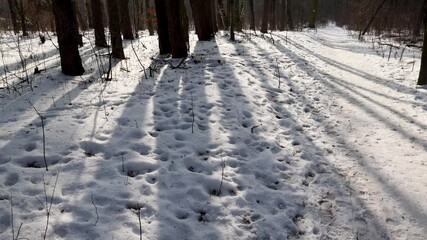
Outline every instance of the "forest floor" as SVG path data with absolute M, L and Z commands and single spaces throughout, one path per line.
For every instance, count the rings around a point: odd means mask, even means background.
M 161 59 L 157 54 L 157 37 L 144 35 L 132 42 L 125 42 L 128 59 L 113 64 L 113 81 L 100 81 L 99 70 L 107 65 L 106 49 L 92 49 L 93 34 L 86 34 L 84 47 L 80 49 L 86 72 L 82 77 L 67 77 L 60 73 L 58 52 L 51 40 L 41 45 L 36 37 L 19 41 L 19 48 L 15 37 L 8 35 L 1 36 L 2 68 L 2 85 L 0 92 L 0 238 L 42 239 L 45 233 L 47 239 L 174 239 L 427 239 L 427 89 L 415 86 L 420 64 L 420 51 L 407 49 L 399 61 L 402 49 L 393 51 L 388 61 L 388 49 L 372 48 L 371 42 L 360 42 L 342 28 L 330 26 L 313 31 L 293 32 L 275 32 L 264 37 L 239 35 L 239 42 L 231 42 L 220 33 L 213 42 L 197 42 L 196 35 L 191 35 L 191 56 L 183 62 L 179 60 Z M 18 77 L 26 77 L 19 59 L 19 51 L 26 60 L 32 92 L 28 86 L 9 91 L 5 87 L 26 85 Z M 140 64 L 157 70 L 152 77 L 145 78 Z M 45 134 L 46 158 L 49 170 L 45 169 L 43 153 L 43 125 Z M 33 76 L 34 65 L 46 70 Z M 42 122 L 35 109 L 44 117 Z

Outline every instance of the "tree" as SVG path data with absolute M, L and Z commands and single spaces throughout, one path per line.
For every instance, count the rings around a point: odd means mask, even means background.
M 317 13 L 318 4 L 318 0 L 312 0 L 312 4 L 311 8 L 310 19 L 308 26 L 310 28 L 315 28 L 315 25 Z
M 146 14 L 147 24 L 148 32 L 149 30 L 149 35 L 152 36 L 154 35 L 154 30 L 152 20 L 153 16 L 152 16 L 150 7 L 149 2 L 149 0 L 144 0 L 145 4 Z
M 95 45 L 99 47 L 106 47 L 108 46 L 106 41 L 104 29 L 104 23 L 103 10 L 102 12 L 103 6 L 101 0 L 91 0 L 91 7 L 92 17 L 95 34 Z
M 212 18 L 212 4 L 208 3 L 198 0 L 190 0 L 191 7 L 195 26 L 196 32 L 198 36 L 199 41 L 207 41 L 211 39 L 214 35 L 213 25 Z
M 250 29 L 256 31 L 255 24 L 255 17 L 254 8 L 254 4 L 253 0 L 249 0 L 249 17 L 250 25 Z
M 125 39 L 131 40 L 135 39 L 134 36 L 131 22 L 128 4 L 129 6 L 129 0 L 119 0 L 118 3 L 119 3 L 120 17 L 121 18 L 117 18 L 113 19 L 115 21 L 117 21 L 117 19 L 120 19 L 120 25 L 124 40 Z M 110 20 L 113 20 L 111 19 L 110 17 Z
M 424 0 L 423 6 L 422 8 L 424 12 L 423 21 L 424 29 L 424 33 L 423 48 L 421 60 L 421 66 L 418 80 L 417 85 L 426 85 L 427 83 L 427 0 Z
M 92 7 L 91 2 L 90 0 L 86 0 L 86 3 L 85 3 L 87 11 L 88 25 L 90 29 L 94 28 L 93 24 L 93 20 Z
M 263 13 L 262 23 L 261 28 L 261 32 L 263 33 L 267 33 L 268 29 L 269 14 L 270 4 L 270 0 L 264 0 Z
M 230 17 L 229 21 L 230 25 L 230 39 L 231 41 L 235 41 L 235 24 L 236 26 L 235 17 L 235 11 L 231 10 L 231 8 L 235 5 L 235 1 L 239 1 L 237 0 L 229 0 L 229 5 L 230 3 L 229 9 L 230 7 L 229 13 L 229 17 Z
M 288 29 L 292 31 L 294 30 L 293 22 L 291 12 L 290 0 L 283 0 L 285 1 L 286 13 Z
M 62 72 L 66 75 L 75 76 L 84 74 L 84 70 L 78 49 L 78 40 L 75 32 L 78 31 L 78 27 L 76 23 L 77 22 L 73 6 L 71 0 L 53 0 L 53 9 L 54 15 L 60 55 Z
M 21 27 L 22 31 L 22 35 L 24 36 L 28 36 L 28 34 L 26 24 L 25 12 L 24 11 L 23 0 L 18 0 L 18 7 L 20 19 Z M 13 0 L 15 1 L 17 0 Z
M 18 28 L 16 12 L 17 9 L 16 0 L 8 0 L 8 3 L 12 25 L 14 33 L 17 34 L 19 33 L 19 28 Z
M 277 30 L 276 13 L 276 0 L 271 0 L 270 3 L 270 30 Z
M 77 1 L 76 0 L 72 0 L 73 6 L 74 6 L 74 10 L 76 14 L 78 21 L 78 25 L 83 32 L 88 30 L 89 29 L 88 24 L 86 21 L 86 18 L 84 18 L 81 11 Z
M 186 18 L 185 12 L 182 10 L 185 9 L 184 0 L 166 0 L 167 17 L 168 25 L 169 37 L 171 46 L 172 58 L 182 58 L 188 56 L 187 49 L 188 33 L 187 29 L 189 25 L 185 26 Z
M 167 54 L 171 53 L 171 47 L 169 37 L 168 25 L 166 9 L 166 4 L 164 0 L 155 0 L 156 17 L 157 21 L 157 30 L 159 45 L 160 54 Z
M 224 4 L 224 0 L 218 0 L 218 9 L 220 14 L 223 27 L 223 29 L 228 29 L 229 27 L 229 16 L 227 16 L 227 14 L 225 10 Z
M 109 19 L 109 26 L 111 38 L 112 52 L 112 57 L 120 59 L 125 59 L 122 42 L 121 33 L 120 21 L 116 21 L 121 18 L 119 18 L 119 12 L 117 11 L 118 7 L 117 2 L 116 0 L 107 0 L 107 7 Z

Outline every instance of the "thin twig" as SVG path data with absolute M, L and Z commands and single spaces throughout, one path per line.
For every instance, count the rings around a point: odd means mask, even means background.
M 94 202 L 94 197 L 92 192 L 92 200 L 91 198 L 92 202 L 93 206 L 94 206 L 96 215 L 97 217 L 96 216 L 96 220 L 94 224 L 95 227 L 99 219 L 99 216 L 97 207 Z
M 191 92 L 191 103 L 192 119 L 192 133 L 194 133 L 194 126 L 195 118 L 194 109 L 194 105 L 193 96 Z
M 221 161 L 221 165 L 222 171 L 221 176 L 221 180 L 218 190 L 217 196 L 220 196 L 223 183 L 224 177 L 224 173 L 225 167 L 226 165 L 224 160 L 222 158 Z
M 13 196 L 11 191 L 10 194 L 10 205 L 11 219 L 12 235 L 13 239 L 15 239 L 14 228 L 14 222 L 13 207 Z
M 279 65 L 278 60 L 276 57 L 277 72 L 278 76 L 278 89 L 280 89 L 281 83 L 280 78 L 281 78 Z
M 148 79 L 146 71 L 146 69 L 142 63 L 137 53 L 136 52 L 136 51 L 133 45 L 133 41 L 131 39 L 131 46 L 134 53 L 138 61 L 144 72 L 145 78 L 146 79 Z
M 140 240 L 142 240 L 142 226 L 141 221 L 140 210 L 141 212 L 140 208 L 137 212 L 139 223 L 139 230 Z
M 44 176 L 43 174 L 43 178 L 44 190 L 46 202 L 46 215 L 47 215 L 45 231 L 43 237 L 43 239 L 46 239 L 49 223 L 51 208 L 53 204 L 53 199 L 55 192 L 57 184 L 57 183 L 59 176 L 59 170 L 58 172 L 55 181 L 55 182 L 50 200 L 49 204 L 50 204 L 48 208 L 48 199 L 46 190 L 46 186 Z
M 30 100 L 29 102 L 30 104 L 36 112 L 40 118 L 41 119 L 42 127 L 42 134 L 43 150 L 43 155 L 46 171 L 48 171 L 48 166 L 46 158 L 46 152 L 45 135 L 45 130 L 44 119 L 44 115 L 43 117 L 31 102 Z

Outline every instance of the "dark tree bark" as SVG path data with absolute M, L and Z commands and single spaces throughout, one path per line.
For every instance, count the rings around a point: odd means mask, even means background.
M 286 9 L 287 25 L 289 30 L 292 31 L 294 30 L 294 28 L 292 16 L 291 13 L 292 15 L 291 6 L 291 1 L 289 0 L 283 0 L 285 1 Z
M 249 0 L 249 17 L 250 25 L 250 29 L 256 31 L 255 24 L 255 19 L 254 4 L 253 0 Z
M 318 1 L 319 0 L 312 0 L 312 4 L 311 8 L 310 19 L 308 26 L 310 28 L 315 28 L 315 24 L 317 15 Z
M 222 23 L 224 29 L 228 29 L 229 27 L 229 17 L 226 12 L 224 4 L 224 0 L 218 0 L 218 9 L 221 17 Z
M 229 14 L 230 20 L 229 18 L 230 26 L 230 39 L 231 41 L 235 41 L 235 11 L 231 10 L 232 6 L 234 6 L 234 2 L 239 0 L 229 0 L 229 4 L 230 4 L 229 8 L 230 8 Z
M 19 29 L 17 21 L 17 9 L 16 0 L 8 0 L 8 4 L 10 13 L 11 20 L 14 33 L 17 34 L 19 33 Z
M 216 9 L 216 0 L 212 0 L 211 3 L 211 12 L 212 26 L 214 33 L 218 32 L 217 18 Z
M 76 0 L 73 1 L 73 3 L 75 12 L 77 16 L 78 21 L 78 25 L 83 32 L 88 30 L 88 25 L 85 18 L 84 18 Z
M 118 21 L 120 18 L 118 10 L 117 12 L 118 6 L 117 1 L 115 0 L 107 0 L 107 5 L 109 20 L 109 26 L 111 38 L 112 52 L 112 57 L 120 59 L 125 59 L 122 42 L 121 33 L 120 21 Z
M 140 22 L 141 8 L 142 8 L 141 4 L 141 0 L 133 0 L 134 8 L 134 21 L 135 37 L 138 38 L 139 36 L 139 31 L 141 26 Z
M 417 85 L 426 85 L 427 83 L 427 0 L 424 0 L 423 6 L 422 8 L 424 12 L 423 20 L 424 32 L 423 48 L 421 60 L 421 66 L 418 80 Z
M 71 0 L 53 0 L 53 9 L 55 20 L 56 29 L 58 40 L 60 55 L 62 72 L 66 75 L 75 76 L 84 74 L 84 70 L 78 49 L 78 41 L 77 37 L 75 33 L 79 27 L 76 24 L 76 18 L 73 6 Z
M 172 56 L 174 58 L 180 58 L 187 57 L 188 55 L 187 51 L 188 32 L 186 30 L 187 26 L 185 26 L 185 21 L 183 14 L 184 2 L 181 0 L 166 0 L 167 16 L 169 36 L 170 40 Z M 186 37 L 186 32 L 187 32 L 187 36 Z
M 191 7 L 195 26 L 196 32 L 198 36 L 199 41 L 207 41 L 211 39 L 214 35 L 213 25 L 212 22 L 212 5 L 211 3 L 207 3 L 203 1 L 197 0 L 190 0 Z
M 121 18 L 113 19 L 114 21 L 120 20 L 121 29 L 123 36 L 124 39 L 132 40 L 135 39 L 134 36 L 131 21 L 130 17 L 128 3 L 129 5 L 129 0 L 119 0 L 118 3 L 119 3 L 120 17 Z M 111 18 L 109 19 L 112 20 Z
M 91 0 L 92 17 L 95 34 L 95 45 L 99 47 L 106 47 L 108 46 L 106 41 L 104 29 L 104 23 L 103 10 L 102 12 L 103 6 L 101 0 Z
M 86 0 L 86 6 L 88 21 L 88 25 L 90 29 L 94 28 L 93 21 L 92 7 L 91 4 L 90 0 Z
M 160 55 L 172 53 L 171 52 L 171 47 L 169 37 L 168 25 L 166 9 L 166 4 L 164 0 L 155 0 L 156 15 L 157 21 L 157 30 L 159 45 Z
M 147 26 L 149 33 L 150 36 L 153 36 L 154 34 L 154 29 L 152 21 L 153 17 L 150 11 L 150 9 L 149 0 L 144 0 L 145 4 L 146 14 L 147 22 Z
M 263 15 L 261 28 L 261 32 L 263 33 L 267 33 L 268 31 L 269 12 L 270 6 L 270 0 L 264 0 Z
M 359 38 L 360 38 L 366 34 L 366 33 L 369 29 L 371 25 L 375 19 L 379 12 L 382 8 L 386 2 L 388 0 L 383 0 L 379 6 L 377 8 L 374 14 L 371 18 L 364 30 L 359 36 Z
M 19 7 L 19 11 L 21 26 L 23 36 L 28 36 L 27 28 L 25 19 L 25 15 L 23 3 L 23 0 L 19 0 L 18 2 L 19 6 L 17 7 Z
M 275 12 L 276 6 L 276 0 L 270 0 L 270 30 L 277 30 L 276 17 L 276 10 Z

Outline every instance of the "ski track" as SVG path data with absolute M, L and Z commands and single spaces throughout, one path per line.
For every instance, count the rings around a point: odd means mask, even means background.
M 191 35 L 191 55 L 184 63 L 185 68 L 172 69 L 168 64 L 144 57 L 143 65 L 156 64 L 160 69 L 154 78 L 146 79 L 128 41 L 124 53 L 131 58 L 114 65 L 113 82 L 97 81 L 97 64 L 88 48 L 81 49 L 88 73 L 80 79 L 59 75 L 58 63 L 53 50 L 49 52 L 53 70 L 35 77 L 35 92 L 1 98 L 0 137 L 0 239 L 12 238 L 10 205 L 13 200 L 15 230 L 23 222 L 20 237 L 43 236 L 46 220 L 44 191 L 50 196 L 58 173 L 58 184 L 53 198 L 48 239 L 135 239 L 139 237 L 139 215 L 144 239 L 425 239 L 427 215 L 427 171 L 426 90 L 413 87 L 418 69 L 412 71 L 409 62 L 420 59 L 407 52 L 402 61 L 380 57 L 367 43 L 360 43 L 341 28 L 329 26 L 314 32 L 272 33 L 273 39 L 240 35 L 241 42 L 232 43 L 220 35 L 212 42 L 197 42 L 196 35 Z M 48 172 L 44 171 L 41 137 L 41 121 L 27 101 L 32 102 L 46 118 Z M 135 43 L 139 55 L 152 56 L 156 55 L 157 41 L 155 37 L 144 36 Z M 171 60 L 175 67 L 181 60 Z M 149 48 L 140 47 L 140 41 Z

